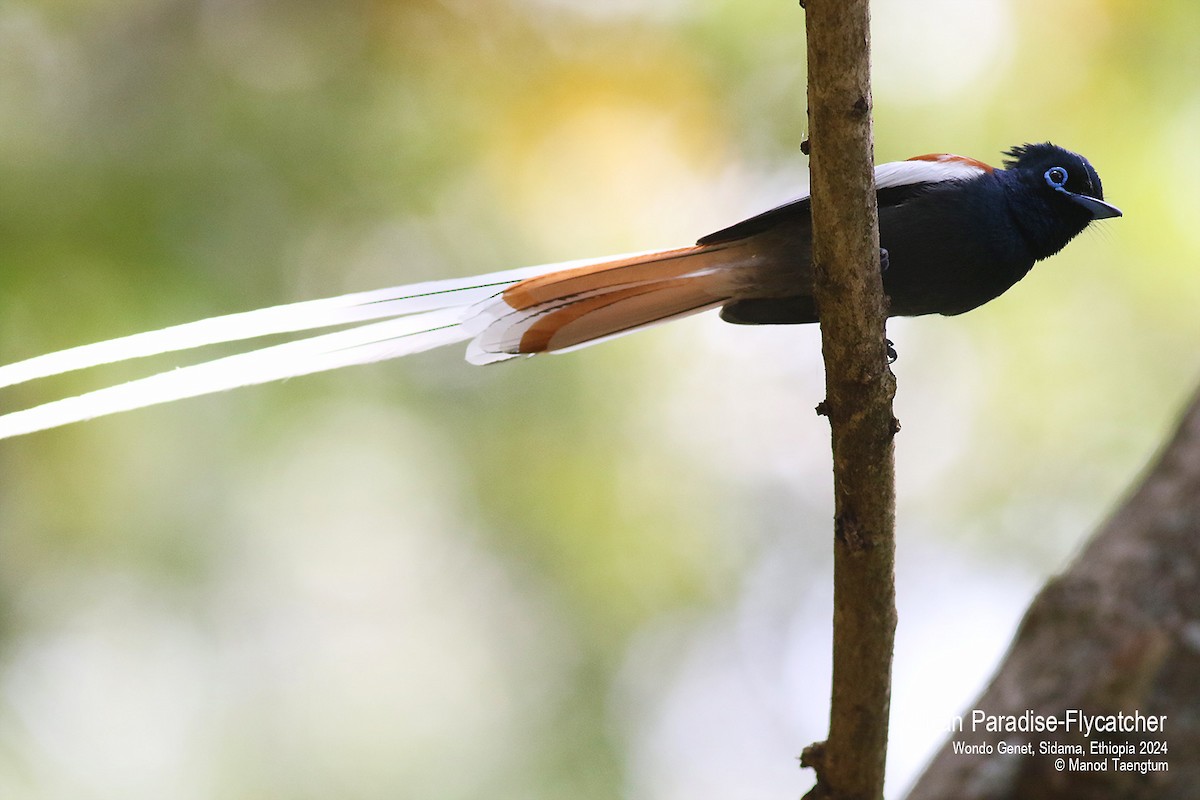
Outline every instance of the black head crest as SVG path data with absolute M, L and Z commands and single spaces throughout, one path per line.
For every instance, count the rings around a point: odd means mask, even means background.
M 1089 219 L 1095 220 L 1122 216 L 1119 209 L 1103 200 L 1103 188 L 1098 174 L 1087 159 L 1083 156 L 1045 141 L 1039 144 L 1027 144 L 1012 148 L 1004 162 L 1006 169 L 1019 173 L 1023 176 L 1022 180 L 1041 187 L 1042 192 L 1054 193 L 1048 196 L 1064 198 L 1086 213 Z
M 1066 179 L 1060 185 L 1069 193 L 1103 200 L 1103 188 L 1098 173 L 1085 157 L 1048 142 L 1017 146 L 1007 151 L 1004 165 L 1006 169 L 1026 171 L 1031 174 L 1043 177 L 1047 171 L 1057 168 L 1065 171 Z

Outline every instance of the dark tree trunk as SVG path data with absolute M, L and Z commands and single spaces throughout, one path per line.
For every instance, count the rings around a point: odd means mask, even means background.
M 1063 718 L 1071 708 L 1092 715 L 1134 714 L 1165 717 L 1161 732 L 1094 733 L 1088 738 L 1078 731 L 1026 734 L 971 732 L 970 710 L 964 717 L 964 730 L 951 738 L 964 742 L 1032 741 L 1036 751 L 1041 741 L 1083 746 L 1082 761 L 1097 762 L 1105 756 L 1092 753 L 1093 742 L 1132 743 L 1136 753 L 1119 758 L 1123 763 L 1166 762 L 1167 772 L 1120 772 L 1109 755 L 1105 772 L 1070 770 L 1070 755 L 1061 755 L 1068 768 L 1056 770 L 1056 755 L 957 755 L 948 742 L 907 797 L 911 800 L 1057 800 L 1125 799 L 1190 800 L 1200 796 L 1200 393 L 1193 400 L 1175 434 L 1132 495 L 1099 530 L 1067 571 L 1047 583 L 1028 611 L 1001 667 L 974 708 L 989 714 L 1019 715 L 1026 711 Z M 1142 753 L 1143 743 L 1166 742 L 1167 753 Z

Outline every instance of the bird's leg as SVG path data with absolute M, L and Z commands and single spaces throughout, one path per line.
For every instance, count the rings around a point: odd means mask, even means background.
M 879 258 L 881 275 L 886 273 L 890 265 L 890 257 L 887 248 L 879 247 Z M 898 358 L 898 354 L 894 347 L 894 343 L 889 339 L 885 339 L 886 354 L 888 365 L 894 363 Z

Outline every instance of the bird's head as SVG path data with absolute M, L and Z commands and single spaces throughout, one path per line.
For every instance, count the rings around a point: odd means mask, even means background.
M 1122 216 L 1122 212 L 1115 206 L 1104 201 L 1101 180 L 1092 165 L 1082 156 L 1047 142 L 1039 144 L 1028 144 L 1012 148 L 1004 162 L 1006 169 L 1021 172 L 1026 185 L 1037 186 L 1039 193 L 1051 201 L 1066 201 L 1084 210 L 1088 221 Z
M 1038 258 L 1045 258 L 1059 250 L 1092 221 L 1123 216 L 1116 206 L 1105 201 L 1101 181 L 1095 169 L 1083 156 L 1047 142 L 1013 147 L 1006 155 L 1005 170 L 1016 179 L 1010 186 L 1020 187 L 1016 195 L 1010 194 L 1010 202 L 1021 226 L 1030 237 Z

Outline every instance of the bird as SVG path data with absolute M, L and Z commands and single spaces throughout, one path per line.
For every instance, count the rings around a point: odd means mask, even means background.
M 722 320 L 744 325 L 818 323 L 819 310 L 813 296 L 811 198 L 803 196 L 698 239 L 692 246 L 520 268 L 466 278 L 432 281 L 239 312 L 76 347 L 0 366 L 0 387 L 109 363 L 272 335 L 334 328 L 338 330 L 194 364 L 0 416 L 0 440 L 102 416 L 264 382 L 398 357 L 465 341 L 467 362 L 485 364 L 548 352 L 565 352 L 688 315 L 719 308 Z M 1099 176 L 1087 158 L 1050 142 L 1019 145 L 1007 151 L 1001 167 L 953 154 L 927 154 L 875 167 L 883 287 L 889 301 L 889 316 L 959 315 L 995 299 L 1023 278 L 1037 262 L 1055 255 L 1092 222 L 1122 216 L 1120 209 L 1106 201 Z

